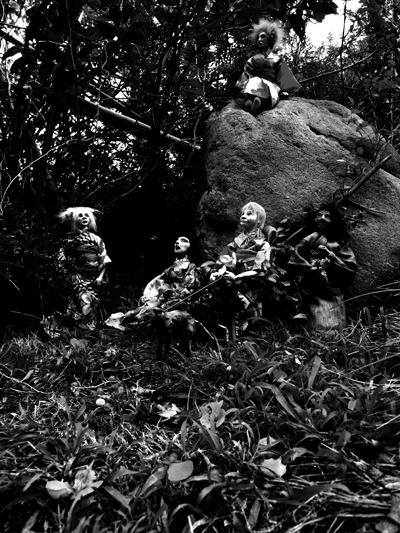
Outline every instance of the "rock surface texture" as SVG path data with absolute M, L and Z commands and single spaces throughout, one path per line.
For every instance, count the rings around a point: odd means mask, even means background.
M 351 197 L 352 202 L 346 204 L 347 214 L 361 219 L 351 234 L 350 244 L 356 255 L 359 267 L 352 292 L 357 295 L 368 293 L 382 284 L 399 279 L 400 250 L 400 156 L 392 147 L 379 140 L 370 125 L 362 127 L 363 121 L 348 109 L 333 102 L 293 98 L 280 103 L 272 110 L 264 112 L 255 117 L 240 109 L 234 101 L 209 118 L 206 131 L 204 165 L 208 188 L 199 205 L 197 229 L 200 247 L 206 252 L 206 258 L 214 258 L 217 251 L 236 235 L 240 209 L 247 201 L 257 201 L 267 210 L 267 224 L 278 225 L 282 219 L 288 217 L 294 223 L 302 221 L 306 208 L 317 208 L 321 203 L 332 200 L 334 194 L 353 183 L 361 174 L 362 168 L 370 169 L 388 154 L 392 155 L 391 160 Z

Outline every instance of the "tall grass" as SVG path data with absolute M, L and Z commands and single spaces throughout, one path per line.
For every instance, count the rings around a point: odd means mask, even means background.
M 1 414 L 0 443 L 0 520 L 6 532 L 174 532 L 346 532 L 397 531 L 398 521 L 400 403 L 398 369 L 400 337 L 400 315 L 381 313 L 374 321 L 367 313 L 341 335 L 328 339 L 312 338 L 305 333 L 294 335 L 272 326 L 263 333 L 225 346 L 219 355 L 206 346 L 197 348 L 192 359 L 174 350 L 170 368 L 156 362 L 153 336 L 142 331 L 127 335 L 110 331 L 44 343 L 34 335 L 12 339 L 0 348 Z

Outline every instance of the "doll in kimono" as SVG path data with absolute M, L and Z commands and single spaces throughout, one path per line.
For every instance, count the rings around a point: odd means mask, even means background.
M 196 265 L 190 261 L 188 254 L 190 247 L 190 242 L 187 237 L 181 236 L 174 242 L 174 249 L 175 259 L 172 265 L 163 272 L 148 283 L 144 290 L 141 300 L 142 304 L 154 298 L 158 300 L 159 304 L 172 299 L 183 299 L 199 287 L 198 276 L 198 271 Z
M 301 240 L 294 248 L 286 267 L 296 281 L 303 306 L 302 310 L 308 317 L 308 326 L 310 331 L 314 333 L 329 333 L 342 330 L 346 323 L 346 315 L 344 301 L 344 292 L 352 283 L 356 273 L 357 265 L 355 256 L 347 242 L 343 220 L 337 209 L 328 205 L 321 207 L 314 215 L 310 233 Z
M 95 214 L 97 210 L 87 207 L 71 207 L 57 215 L 60 220 L 69 224 L 70 230 L 61 244 L 58 254 L 58 264 L 59 270 L 64 280 L 64 291 L 67 303 L 65 312 L 58 312 L 43 321 L 45 331 L 52 339 L 57 337 L 66 330 L 62 323 L 66 322 L 79 328 L 93 330 L 102 321 L 100 305 L 100 286 L 106 282 L 106 266 L 112 261 L 107 254 L 104 242 L 97 234 L 97 226 Z
M 177 238 L 174 244 L 174 249 L 175 259 L 172 265 L 166 269 L 160 274 L 148 282 L 139 301 L 139 306 L 135 309 L 124 313 L 120 312 L 112 314 L 106 321 L 106 325 L 121 330 L 125 330 L 127 326 L 143 322 L 151 321 L 154 317 L 154 308 L 165 310 L 172 309 L 185 310 L 189 304 L 188 300 L 190 295 L 199 288 L 199 274 L 198 269 L 195 264 L 191 262 L 189 258 L 190 241 L 185 235 Z
M 254 26 L 249 38 L 256 48 L 256 54 L 249 58 L 245 64 L 244 71 L 235 86 L 242 90 L 245 101 L 245 109 L 254 115 L 264 110 L 271 109 L 277 104 L 280 98 L 287 98 L 289 92 L 299 91 L 302 87 L 290 70 L 283 58 L 274 52 L 281 44 L 283 33 L 282 27 L 277 22 L 271 22 L 266 19 L 262 19 Z
M 223 309 L 237 325 L 243 322 L 240 329 L 244 330 L 247 326 L 247 319 L 262 315 L 262 295 L 264 287 L 263 280 L 271 267 L 271 243 L 276 235 L 275 227 L 265 226 L 266 215 L 264 208 L 256 202 L 250 202 L 243 206 L 239 220 L 240 232 L 232 242 L 228 244 L 221 250 L 213 272 L 210 277 L 211 283 L 221 279 L 217 286 L 213 298 L 215 304 L 221 301 Z M 231 338 L 235 339 L 235 332 L 231 323 L 224 319 L 225 325 L 230 331 Z

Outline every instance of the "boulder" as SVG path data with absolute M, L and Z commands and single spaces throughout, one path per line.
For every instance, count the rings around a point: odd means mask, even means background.
M 356 255 L 359 267 L 352 291 L 357 296 L 374 290 L 382 284 L 398 279 L 400 256 L 400 155 L 376 133 L 374 129 L 344 106 L 333 102 L 292 98 L 281 102 L 273 109 L 262 113 L 255 117 L 232 102 L 220 111 L 212 114 L 207 123 L 205 139 L 204 169 L 208 187 L 199 204 L 197 230 L 200 247 L 205 251 L 205 259 L 215 258 L 217 251 L 237 234 L 240 209 L 247 201 L 256 201 L 266 209 L 267 224 L 278 225 L 282 219 L 287 217 L 300 224 L 306 209 L 318 207 L 321 203 L 332 200 L 333 196 L 351 184 L 386 155 L 392 154 L 391 160 L 351 197 L 346 213 L 358 221 L 351 234 L 350 244 Z

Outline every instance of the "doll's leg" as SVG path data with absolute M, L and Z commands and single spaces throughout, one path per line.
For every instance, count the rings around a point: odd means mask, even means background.
M 260 108 L 262 104 L 263 100 L 263 99 L 257 96 L 247 93 L 245 93 L 245 110 L 253 114 L 255 114 Z
M 259 109 L 262 103 L 262 101 L 260 97 L 255 97 L 253 101 L 250 109 L 250 113 L 255 114 Z
M 253 96 L 248 94 L 245 94 L 245 111 L 250 112 L 250 110 L 253 104 Z

